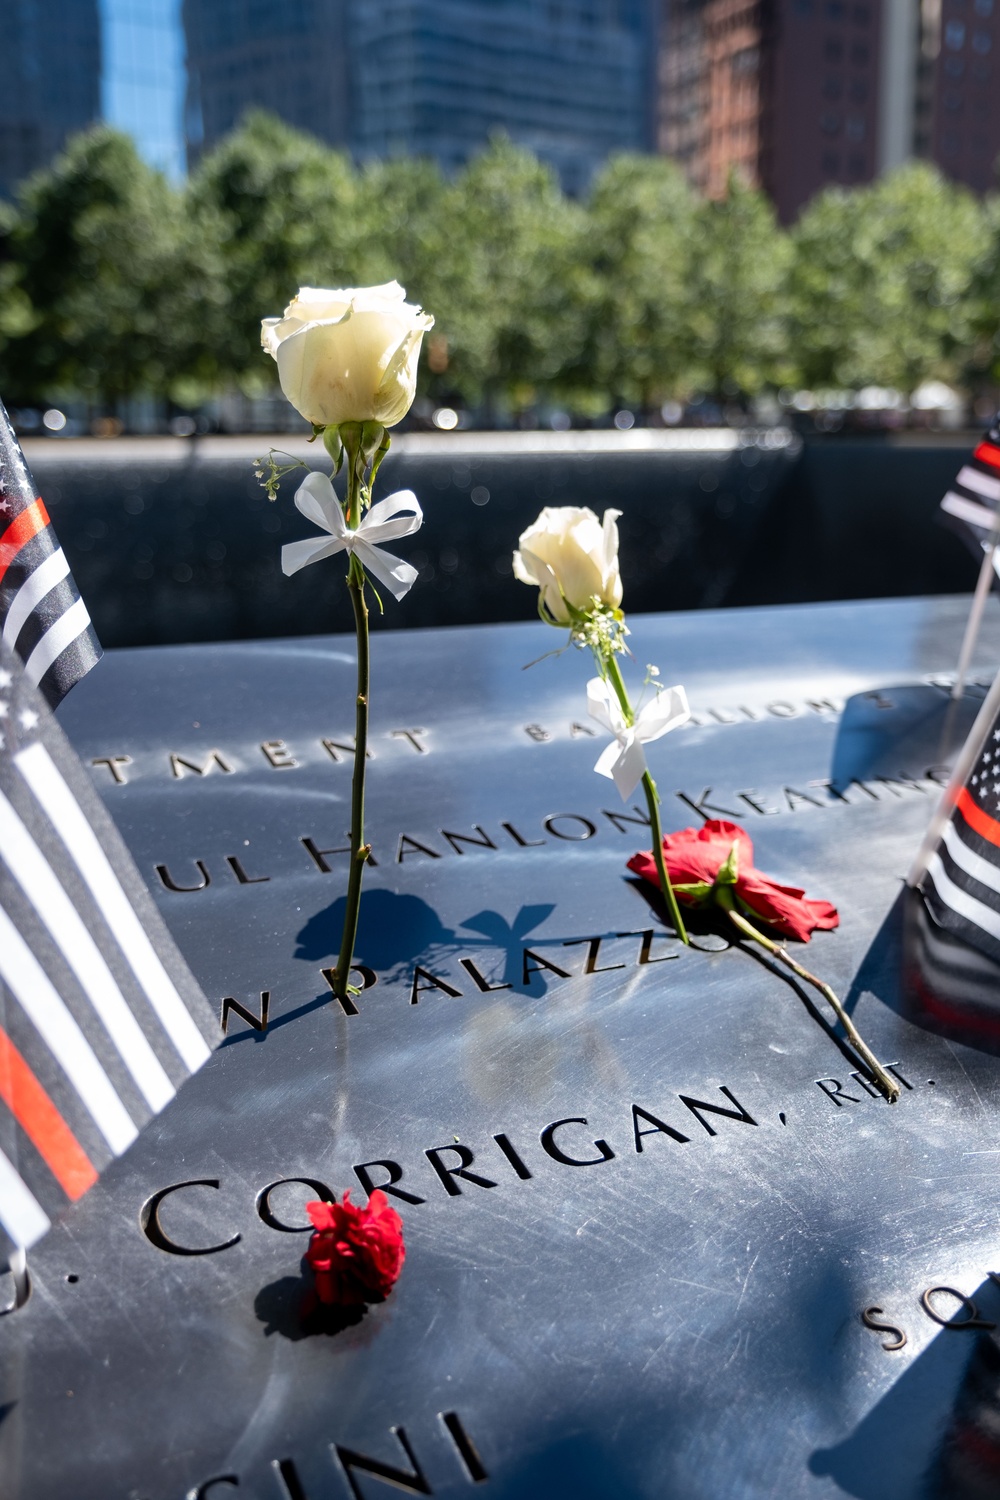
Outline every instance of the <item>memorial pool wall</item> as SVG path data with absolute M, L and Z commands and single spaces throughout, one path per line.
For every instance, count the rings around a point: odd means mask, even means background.
M 867 440 L 803 442 L 790 432 L 406 435 L 384 463 L 378 493 L 412 487 L 426 513 L 422 531 L 398 549 L 420 568 L 420 580 L 401 608 L 390 599 L 373 629 L 484 623 L 531 618 L 533 601 L 510 574 L 511 547 L 542 505 L 578 504 L 621 509 L 621 556 L 630 613 L 962 592 L 975 584 L 975 561 L 938 519 L 938 503 L 962 463 L 962 444 L 946 439 L 907 443 Z M 350 605 L 332 570 L 311 568 L 290 580 L 280 574 L 280 545 L 310 532 L 292 505 L 294 474 L 273 505 L 253 477 L 252 459 L 280 441 L 318 468 L 323 457 L 300 439 L 38 440 L 27 445 L 29 460 L 104 645 L 114 647 L 279 637 L 351 629 Z

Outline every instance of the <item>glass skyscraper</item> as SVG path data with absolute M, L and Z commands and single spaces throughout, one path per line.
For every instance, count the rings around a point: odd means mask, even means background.
M 253 105 L 262 106 L 362 159 L 407 154 L 430 156 L 448 170 L 460 165 L 500 128 L 552 164 L 569 190 L 581 191 L 600 162 L 615 151 L 648 149 L 651 144 L 651 71 L 655 66 L 652 0 L 183 0 L 188 53 L 193 152 L 210 147 Z
M 132 135 L 143 158 L 174 179 L 182 177 L 185 167 L 183 120 L 185 77 L 181 0 L 100 0 L 103 40 L 102 113 L 107 122 Z
M 2 9 L 3 86 L 0 90 L 0 195 L 9 196 L 23 177 L 47 164 L 69 134 L 90 124 L 99 116 L 101 51 L 98 0 L 5 0 Z

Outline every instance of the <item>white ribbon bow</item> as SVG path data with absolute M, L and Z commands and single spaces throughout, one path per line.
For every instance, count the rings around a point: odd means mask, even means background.
M 329 534 L 329 538 L 315 537 L 282 546 L 281 562 L 283 574 L 290 576 L 311 563 L 342 551 L 356 554 L 359 560 L 398 600 L 408 592 L 418 576 L 417 569 L 382 548 L 379 544 L 412 534 L 422 526 L 423 514 L 416 496 L 409 490 L 399 491 L 372 506 L 355 530 L 349 529 L 329 476 L 314 470 L 307 476 L 294 497 L 295 506 L 304 516 Z
M 633 725 L 627 726 L 622 708 L 612 686 L 599 677 L 594 677 L 586 684 L 589 715 L 615 736 L 615 740 L 603 751 L 594 768 L 597 773 L 613 779 L 623 801 L 631 796 L 647 768 L 643 745 L 658 739 L 691 718 L 685 687 L 679 685 L 660 690 L 640 711 Z

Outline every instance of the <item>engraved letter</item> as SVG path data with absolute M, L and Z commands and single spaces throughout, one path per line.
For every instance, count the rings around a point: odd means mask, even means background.
M 173 776 L 178 779 L 182 778 L 185 770 L 200 776 L 206 776 L 212 769 L 213 765 L 217 765 L 222 772 L 231 774 L 234 769 L 225 759 L 219 750 L 211 750 L 208 754 L 204 764 L 200 766 L 192 761 L 175 753 L 171 753 L 169 759 Z
M 261 742 L 260 748 L 265 758 L 272 767 L 280 769 L 297 767 L 299 763 L 295 760 L 284 741 L 280 739 Z
M 196 1256 L 217 1253 L 233 1246 L 240 1241 L 241 1235 L 237 1233 L 226 1241 L 206 1248 L 193 1248 L 181 1246 L 167 1236 L 159 1220 L 160 1205 L 167 1196 L 179 1190 L 193 1186 L 206 1186 L 218 1190 L 220 1186 L 219 1179 L 198 1179 L 174 1184 L 151 1195 L 142 1206 L 140 1213 L 140 1226 L 150 1243 L 166 1253 L 183 1256 Z
M 453 998 L 461 998 L 461 991 L 417 964 L 414 969 L 414 974 L 410 1000 L 411 1005 L 418 1004 L 420 994 L 433 989 L 439 990 Z
M 366 1500 L 355 1474 L 355 1469 L 361 1473 L 369 1474 L 411 1494 L 428 1495 L 433 1493 L 421 1469 L 411 1446 L 402 1427 L 393 1427 L 391 1431 L 402 1447 L 412 1467 L 407 1471 L 360 1454 L 338 1444 L 331 1445 L 331 1449 L 340 1463 L 356 1500 Z
M 420 743 L 416 737 L 428 734 L 427 729 L 419 728 L 408 730 L 403 729 L 390 731 L 390 736 L 405 739 L 417 753 L 424 754 L 428 753 L 427 747 Z
M 601 936 L 590 937 L 564 941 L 562 946 L 576 946 L 585 943 L 589 945 L 588 954 L 583 973 L 587 975 L 602 972 L 607 972 L 628 967 L 624 964 L 618 964 L 606 966 L 598 966 L 599 951 L 602 938 Z
M 895 1336 L 891 1341 L 883 1342 L 881 1346 L 884 1350 L 891 1352 L 902 1348 L 907 1344 L 907 1336 L 903 1330 L 889 1323 L 876 1320 L 883 1315 L 883 1309 L 879 1306 L 872 1306 L 861 1312 L 861 1319 L 865 1327 L 873 1331 L 890 1333 Z
M 596 826 L 586 818 L 573 814 L 564 814 L 560 815 L 552 815 L 544 819 L 544 827 L 555 837 L 569 841 L 582 841 L 593 837 L 597 831 Z M 582 825 L 583 832 L 561 832 L 553 825 L 557 822 L 565 822 L 570 821 Z
M 654 929 L 646 929 L 641 931 L 621 933 L 615 935 L 620 938 L 640 936 L 642 940 L 638 962 L 640 966 L 667 961 L 678 958 L 679 954 L 675 952 L 657 957 L 651 957 L 651 947 L 654 936 Z
M 179 893 L 186 893 L 204 889 L 211 884 L 211 877 L 203 861 L 199 859 L 194 862 L 202 877 L 201 883 L 193 886 L 180 886 L 173 880 L 166 865 L 162 864 L 156 865 L 156 872 L 164 885 L 168 890 Z
M 311 1231 L 312 1225 L 289 1226 L 277 1218 L 270 1206 L 271 1193 L 286 1183 L 300 1183 L 310 1188 L 318 1199 L 327 1203 L 336 1203 L 336 1196 L 327 1185 L 317 1180 L 301 1178 L 278 1179 L 264 1188 L 256 1196 L 255 1205 L 258 1215 L 267 1226 L 275 1230 L 288 1233 L 298 1233 Z
M 450 844 L 455 853 L 462 854 L 466 851 L 459 847 L 460 842 L 481 847 L 496 849 L 496 845 L 485 832 L 480 825 L 472 825 L 476 831 L 482 837 L 476 838 L 468 835 L 440 830 L 441 834 Z
M 377 1189 L 414 1205 L 424 1203 L 426 1200 L 404 1189 L 395 1186 L 402 1177 L 402 1167 L 393 1160 L 383 1159 L 355 1165 L 353 1169 L 366 1193 L 370 1196 Z M 383 1167 L 388 1174 L 387 1182 L 373 1185 L 368 1169 L 375 1167 Z
M 726 1086 L 720 1086 L 720 1091 L 736 1106 L 736 1110 L 730 1110 L 718 1105 L 707 1103 L 685 1096 L 678 1096 L 683 1104 L 692 1112 L 710 1135 L 718 1134 L 702 1116 L 701 1111 L 718 1115 L 737 1120 L 755 1127 L 757 1123 Z
M 743 812 L 725 808 L 709 803 L 707 799 L 713 788 L 707 787 L 698 799 L 693 800 L 681 791 L 674 794 L 707 822 L 709 814 L 716 814 L 726 817 L 743 818 Z
M 473 979 L 479 989 L 484 993 L 499 990 L 504 990 L 512 987 L 511 983 L 492 984 L 487 981 L 476 966 L 470 959 L 462 958 L 460 962 Z
M 453 1441 L 468 1475 L 473 1483 L 483 1482 L 488 1478 L 488 1474 L 474 1445 L 462 1425 L 456 1412 L 439 1413 L 439 1418 Z
M 761 801 L 761 794 L 754 789 L 750 789 L 746 791 L 737 793 L 738 797 L 760 815 L 775 815 L 779 813 L 780 809 L 768 806 Z
M 839 1081 L 834 1078 L 830 1077 L 816 1080 L 817 1085 L 831 1099 L 837 1107 L 843 1107 L 844 1101 L 853 1102 L 863 1102 L 860 1098 L 847 1094 Z M 828 1088 L 828 1084 L 834 1087 Z
M 555 1142 L 555 1131 L 567 1124 L 574 1123 L 585 1125 L 589 1122 L 584 1117 L 571 1117 L 551 1123 L 540 1134 L 541 1145 L 548 1155 L 561 1164 L 576 1166 L 594 1165 L 612 1159 L 615 1154 L 605 1140 L 599 1139 L 593 1143 L 600 1154 L 594 1158 L 581 1159 L 568 1156 Z
M 559 977 L 567 978 L 571 977 L 570 973 L 527 947 L 523 951 L 522 974 L 522 983 L 527 986 L 530 982 L 533 974 L 545 969 L 550 971 Z M 533 966 L 529 968 L 529 957 L 533 962 Z
M 266 883 L 271 879 L 267 876 L 253 877 L 247 874 L 241 862 L 237 856 L 226 856 L 226 861 L 231 868 L 237 880 L 241 884 Z
M 501 826 L 511 837 L 516 844 L 521 847 L 532 847 L 544 845 L 545 840 L 529 840 L 524 838 L 510 822 L 502 822 Z
M 210 1493 L 216 1486 L 225 1484 L 234 1488 L 239 1487 L 239 1480 L 235 1473 L 213 1477 L 187 1492 L 186 1500 L 211 1500 Z
M 639 1106 L 632 1104 L 633 1127 L 636 1153 L 641 1154 L 643 1150 L 642 1137 L 654 1133 L 666 1133 L 676 1141 L 680 1143 L 688 1143 L 690 1139 L 674 1128 Z M 640 1118 L 648 1122 L 650 1128 L 640 1130 L 639 1125 Z
M 925 1290 L 921 1295 L 920 1301 L 925 1311 L 932 1319 L 943 1327 L 955 1329 L 979 1329 L 992 1330 L 997 1327 L 996 1323 L 981 1318 L 977 1306 L 971 1299 L 955 1289 L 947 1286 L 935 1286 Z M 931 1299 L 936 1294 L 946 1294 L 956 1299 L 961 1305 L 961 1310 L 967 1310 L 968 1316 L 958 1320 L 954 1317 L 948 1319 L 940 1315 L 933 1306 Z
M 469 1147 L 458 1143 L 438 1148 L 428 1149 L 424 1152 L 449 1195 L 460 1196 L 463 1190 L 452 1179 L 458 1177 L 487 1189 L 497 1186 L 495 1182 L 468 1170 L 474 1159 L 474 1153 Z M 451 1152 L 459 1157 L 458 1167 L 446 1167 L 440 1159 L 443 1152 Z
M 650 819 L 648 815 L 643 815 L 638 807 L 633 804 L 633 812 L 638 815 L 634 817 L 620 812 L 613 812 L 602 808 L 602 815 L 608 819 L 619 833 L 629 834 L 629 828 L 621 826 L 624 824 L 650 827 Z
M 496 1134 L 493 1138 L 519 1178 L 523 1180 L 530 1180 L 532 1174 L 505 1133 Z
M 239 1016 L 254 1030 L 261 1033 L 267 1033 L 270 991 L 261 991 L 260 996 L 260 1011 L 258 1016 L 231 997 L 225 997 L 222 1002 L 220 1018 L 221 1029 L 225 1035 L 228 1031 L 228 1023 L 230 1012 L 234 1012 Z
M 417 841 L 404 833 L 399 836 L 396 859 L 396 863 L 402 863 L 407 853 L 414 853 L 419 852 L 434 858 L 441 858 L 440 853 Z
M 105 766 L 109 769 L 115 784 L 127 784 L 127 778 L 122 768 L 132 763 L 132 758 L 128 755 L 94 758 L 91 763 L 94 767 Z

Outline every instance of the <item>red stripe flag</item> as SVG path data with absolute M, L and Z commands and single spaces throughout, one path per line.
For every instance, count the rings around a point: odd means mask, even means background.
M 101 657 L 101 650 L 91 620 L 73 579 L 44 504 L 36 488 L 6 412 L 0 402 L 0 640 L 20 657 L 30 680 L 40 687 L 49 704 L 55 706 Z
M 109 816 L 21 660 L 0 642 L 0 1254 L 28 1248 L 43 1235 L 54 1217 L 85 1194 L 109 1163 L 124 1152 L 149 1120 L 168 1105 L 181 1085 L 208 1057 L 221 1034 L 210 1007 L 169 936 Z M 40 506 L 31 520 L 26 509 L 18 519 L 23 531 L 47 524 Z

